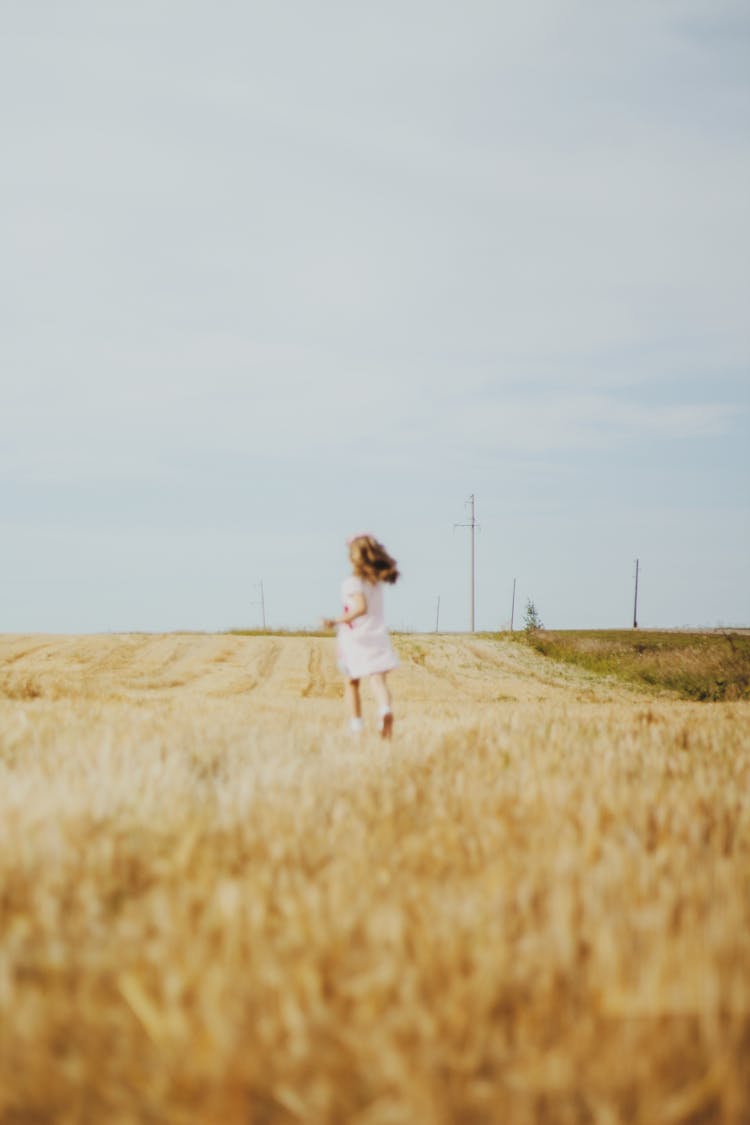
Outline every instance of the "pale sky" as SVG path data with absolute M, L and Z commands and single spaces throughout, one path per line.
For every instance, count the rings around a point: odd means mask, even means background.
M 393 627 L 431 630 L 439 596 L 441 629 L 468 626 L 469 554 L 465 499 L 477 496 L 477 628 L 507 627 L 515 578 L 517 623 L 530 596 L 548 627 L 625 627 L 632 623 L 634 559 L 641 558 L 639 620 L 642 626 L 750 625 L 750 9 L 745 0 L 595 0 L 319 2 L 4 0 L 0 44 L 0 308 L 0 632 L 225 629 L 260 624 L 260 581 L 271 626 L 311 626 L 336 609 L 350 531 L 378 534 L 401 564 L 403 580 L 387 597 Z

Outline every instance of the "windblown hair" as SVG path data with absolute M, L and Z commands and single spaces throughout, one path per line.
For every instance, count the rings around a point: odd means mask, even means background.
M 371 584 L 382 582 L 389 584 L 395 584 L 400 575 L 395 561 L 375 538 L 369 535 L 356 537 L 350 544 L 350 556 L 356 576 Z

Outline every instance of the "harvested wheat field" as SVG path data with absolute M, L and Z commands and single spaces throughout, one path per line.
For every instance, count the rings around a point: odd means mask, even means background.
M 570 666 L 556 665 L 521 644 L 468 637 L 397 637 L 403 667 L 393 676 L 398 721 L 392 743 L 346 733 L 332 640 L 320 637 L 167 636 L 0 637 L 0 1122 L 184 1125 L 294 1122 L 381 1125 L 448 1123 L 693 1123 L 750 1121 L 750 703 L 699 704 L 643 694 Z

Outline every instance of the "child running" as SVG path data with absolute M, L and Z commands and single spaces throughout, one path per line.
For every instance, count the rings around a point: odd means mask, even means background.
M 339 667 L 346 678 L 345 692 L 350 714 L 350 726 L 353 733 L 359 734 L 363 728 L 361 701 L 359 687 L 361 677 L 369 676 L 378 706 L 379 732 L 384 739 L 391 738 L 393 730 L 392 702 L 386 674 L 398 665 L 398 659 L 392 647 L 384 617 L 383 583 L 393 584 L 400 578 L 396 562 L 372 535 L 358 533 L 347 540 L 352 573 L 341 586 L 342 614 L 336 618 L 324 618 L 324 627 L 337 629 L 337 647 Z

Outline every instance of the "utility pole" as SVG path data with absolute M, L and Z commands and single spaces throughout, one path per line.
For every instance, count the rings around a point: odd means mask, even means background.
M 435 629 L 435 633 L 439 633 L 439 623 L 440 601 L 440 595 L 437 596 L 436 614 Z
M 638 588 L 639 568 L 639 560 L 638 557 L 635 561 L 636 565 L 635 572 L 635 587 L 634 602 L 633 625 L 634 630 L 638 628 L 637 617 Z
M 263 581 L 261 580 L 259 584 L 260 586 L 260 600 L 262 615 L 262 626 L 264 632 L 266 629 L 266 624 L 265 607 L 264 594 Z
M 515 576 L 513 580 L 512 603 L 510 623 L 510 630 L 512 634 L 514 627 L 514 607 L 515 603 L 516 583 L 516 579 Z
M 470 497 L 470 522 L 471 556 L 470 566 L 471 574 L 471 592 L 470 597 L 471 601 L 470 630 L 473 634 L 475 630 L 475 527 L 476 523 L 475 518 L 475 498 L 473 493 Z
M 465 524 L 455 524 L 454 527 L 468 527 L 471 533 L 470 538 L 470 632 L 475 632 L 475 534 L 477 523 L 475 516 L 475 495 L 471 494 L 467 502 L 470 512 L 469 522 Z

